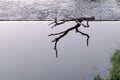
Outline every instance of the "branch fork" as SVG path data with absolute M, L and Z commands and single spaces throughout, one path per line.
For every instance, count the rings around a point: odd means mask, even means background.
M 61 32 L 48 35 L 48 36 L 52 36 L 61 35 L 53 40 L 51 41 L 55 43 L 53 50 L 54 49 L 56 53 L 56 59 L 58 57 L 58 53 L 57 46 L 58 41 L 65 36 L 71 31 L 75 30 L 76 34 L 77 33 L 83 34 L 82 35 L 87 37 L 87 38 L 86 42 L 87 40 L 86 44 L 88 47 L 89 41 L 90 36 L 89 35 L 85 33 L 80 31 L 79 28 L 81 25 L 86 28 L 91 27 L 89 25 L 89 21 L 91 21 L 95 20 L 95 17 L 94 16 L 90 17 L 83 17 L 74 19 L 66 20 L 59 20 L 58 22 L 57 17 L 54 22 L 53 22 L 48 25 L 52 25 L 52 24 L 54 25 L 50 28 L 53 28 L 60 25 L 66 23 L 64 22 L 75 21 L 76 23 L 76 25 L 72 27 L 67 29 L 67 30 Z M 88 22 L 85 24 L 81 23 L 84 21 Z

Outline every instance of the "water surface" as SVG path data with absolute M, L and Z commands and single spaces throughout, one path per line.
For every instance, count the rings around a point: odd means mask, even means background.
M 91 77 L 96 74 L 100 74 L 103 77 L 108 75 L 109 69 L 111 65 L 110 62 L 110 58 L 114 51 L 114 50 L 118 48 L 119 46 L 120 40 L 119 42 L 120 36 L 120 22 L 92 22 L 90 23 L 91 27 L 86 29 L 82 28 L 82 26 L 80 30 L 83 31 L 91 36 L 90 39 L 89 45 L 87 48 L 86 43 L 86 37 L 85 37 L 80 34 L 76 34 L 74 31 L 68 34 L 68 35 L 59 41 L 58 46 L 59 56 L 57 59 L 55 56 L 55 51 L 53 50 L 54 44 L 50 42 L 50 41 L 55 38 L 46 36 L 51 33 L 59 32 L 66 29 L 71 26 L 72 26 L 76 23 L 73 22 L 67 23 L 65 25 L 52 29 L 48 26 L 49 22 L 23 22 L 25 21 L 19 22 L 12 21 L 10 22 L 0 22 L 0 65 L 1 63 L 0 70 L 0 79 L 3 80 L 55 80 L 90 80 Z

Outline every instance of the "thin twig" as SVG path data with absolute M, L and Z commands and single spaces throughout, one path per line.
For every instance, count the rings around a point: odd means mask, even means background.
M 81 24 L 84 25 L 82 26 L 86 28 L 91 27 L 89 25 L 89 21 L 85 21 L 87 22 L 86 26 L 85 24 Z
M 62 22 L 58 22 L 57 18 L 55 18 L 55 21 L 50 23 L 49 25 L 54 24 L 51 28 L 53 28 L 57 26 L 65 23 L 67 21 L 63 20 Z
M 76 32 L 81 34 L 87 37 L 87 47 L 89 43 L 89 39 L 91 37 L 87 34 L 80 31 L 78 30 L 80 29 L 76 28 Z

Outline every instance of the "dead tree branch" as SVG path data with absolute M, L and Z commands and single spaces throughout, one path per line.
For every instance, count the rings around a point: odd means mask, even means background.
M 80 31 L 79 28 L 81 25 L 86 28 L 90 27 L 88 22 L 91 21 L 95 20 L 94 16 L 90 17 L 83 17 L 75 19 L 67 20 L 61 20 L 57 21 L 57 17 L 54 22 L 53 22 L 48 25 L 55 24 L 50 28 L 53 28 L 57 26 L 65 23 L 66 22 L 71 21 L 75 21 L 76 23 L 76 25 L 70 28 L 69 28 L 66 30 L 59 33 L 51 34 L 47 36 L 51 36 L 60 35 L 60 36 L 51 41 L 55 43 L 54 48 L 54 49 L 56 53 L 56 57 L 58 57 L 58 53 L 57 46 L 58 41 L 65 36 L 71 31 L 75 30 L 77 34 L 78 33 L 82 34 L 82 35 L 87 37 L 87 47 L 88 45 L 90 36 L 87 34 Z M 87 21 L 86 25 L 81 22 L 86 21 Z
M 59 22 L 58 23 L 57 18 L 54 19 L 56 20 L 48 25 L 55 24 L 50 28 L 53 28 L 57 26 L 65 23 L 67 21 L 63 20 L 61 21 L 63 22 Z

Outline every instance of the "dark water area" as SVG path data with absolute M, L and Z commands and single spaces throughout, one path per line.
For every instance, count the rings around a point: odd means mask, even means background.
M 120 0 L 116 0 L 118 5 L 119 5 L 120 8 Z

